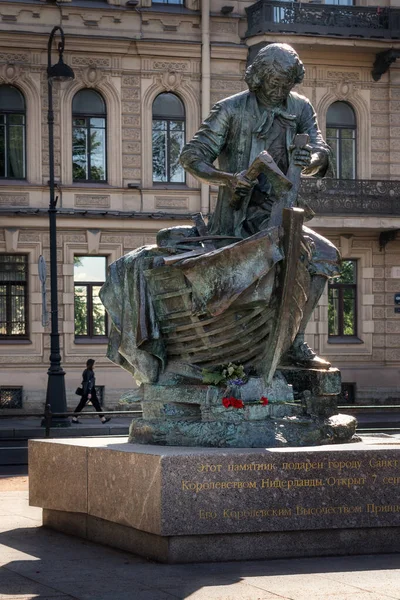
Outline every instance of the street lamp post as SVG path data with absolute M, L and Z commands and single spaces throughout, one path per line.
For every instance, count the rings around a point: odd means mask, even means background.
M 46 400 L 46 405 L 50 405 L 52 413 L 61 413 L 66 412 L 67 408 L 65 386 L 65 372 L 61 366 L 60 341 L 58 326 L 57 252 L 56 206 L 58 198 L 55 197 L 54 164 L 54 127 L 53 94 L 52 86 L 54 81 L 67 81 L 74 78 L 74 71 L 63 62 L 63 55 L 65 39 L 62 27 L 55 26 L 50 34 L 48 42 L 48 63 L 47 67 L 48 85 L 48 125 L 49 147 L 49 183 L 50 197 L 49 210 L 50 250 L 50 269 L 51 285 L 50 289 L 51 303 L 51 331 L 50 336 L 51 342 L 50 365 L 48 372 L 48 380 Z M 58 44 L 59 62 L 55 65 L 51 66 L 51 53 L 53 41 L 58 30 L 62 39 Z M 71 425 L 68 417 L 55 417 L 52 421 L 53 426 L 65 427 Z

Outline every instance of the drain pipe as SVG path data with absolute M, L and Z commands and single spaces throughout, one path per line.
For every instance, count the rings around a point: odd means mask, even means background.
M 201 116 L 203 121 L 207 117 L 210 111 L 210 32 L 210 0 L 201 0 L 201 20 L 202 42 L 201 67 Z M 201 182 L 201 212 L 206 216 L 210 211 L 209 185 Z

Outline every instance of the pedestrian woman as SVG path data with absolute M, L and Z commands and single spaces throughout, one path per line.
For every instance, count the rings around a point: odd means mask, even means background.
M 80 401 L 74 412 L 75 414 L 80 413 L 88 401 L 92 401 L 91 402 L 97 412 L 101 412 L 102 410 L 96 393 L 95 382 L 95 375 L 93 367 L 95 361 L 92 359 L 88 359 L 86 363 L 86 368 L 83 372 L 82 377 L 82 389 L 83 393 Z M 101 419 L 102 423 L 110 422 L 110 417 L 102 416 Z M 77 416 L 73 416 L 72 423 L 80 423 Z

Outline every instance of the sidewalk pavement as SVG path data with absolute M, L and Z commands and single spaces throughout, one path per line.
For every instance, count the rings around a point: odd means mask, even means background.
M 133 418 L 139 418 L 140 414 L 115 415 L 109 414 L 112 420 L 105 424 L 101 423 L 95 411 L 87 411 L 80 414 L 79 419 L 82 423 L 78 424 L 71 423 L 71 427 L 63 428 L 51 427 L 51 438 L 71 437 L 117 435 L 128 435 L 130 424 Z M 0 416 L 0 438 L 31 439 L 45 437 L 45 429 L 41 424 L 41 418 L 18 416 L 6 416 L 3 412 Z M 380 429 L 386 427 L 397 429 L 400 433 L 400 405 L 398 410 L 381 410 L 362 412 L 362 407 L 356 407 L 346 412 L 353 415 L 357 418 L 359 428 L 375 428 Z M 131 410 L 138 410 L 137 405 Z
M 41 509 L 28 507 L 27 491 L 10 491 L 0 493 L 0 600 L 17 600 L 257 600 L 400 600 L 400 555 L 370 555 L 350 557 L 333 557 L 186 565 L 162 565 L 147 561 L 136 556 L 45 529 L 41 527 Z
M 71 422 L 71 427 L 51 427 L 51 437 L 55 438 L 91 436 L 124 435 L 128 435 L 129 431 L 129 427 L 134 415 L 128 414 L 127 416 L 121 415 L 116 416 L 106 415 L 111 417 L 110 421 L 104 424 L 100 422 L 100 419 L 95 412 L 80 413 L 78 425 Z M 41 424 L 41 418 L 31 417 L 6 416 L 0 415 L 0 438 L 21 438 L 26 439 L 41 438 L 45 437 L 45 429 Z

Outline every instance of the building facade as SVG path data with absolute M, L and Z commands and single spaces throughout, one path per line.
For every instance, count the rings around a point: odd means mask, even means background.
M 87 358 L 96 359 L 96 374 L 107 407 L 114 407 L 123 393 L 135 386 L 131 376 L 105 359 L 108 323 L 97 297 L 108 264 L 127 252 L 155 241 L 155 232 L 174 223 L 190 223 L 192 213 L 211 213 L 218 192 L 182 172 L 177 159 L 182 144 L 191 137 L 214 102 L 246 89 L 243 77 L 246 64 L 260 47 L 272 41 L 293 44 L 306 66 L 306 76 L 298 90 L 310 98 L 317 112 L 320 126 L 333 150 L 336 170 L 334 179 L 305 181 L 301 192 L 317 213 L 309 225 L 339 246 L 345 263 L 342 277 L 329 286 L 309 326 L 308 335 L 312 347 L 342 370 L 346 400 L 359 403 L 399 401 L 400 397 L 400 237 L 400 61 L 400 0 L 333 0 L 325 3 L 260 0 L 256 2 L 220 0 L 58 0 L 0 0 L 0 411 L 42 410 L 45 397 L 50 339 L 43 308 L 43 286 L 47 291 L 47 310 L 49 306 L 49 283 L 40 283 L 38 261 L 42 255 L 49 267 L 49 161 L 47 115 L 47 40 L 54 25 L 62 26 L 66 36 L 64 59 L 74 70 L 75 80 L 53 86 L 55 118 L 55 173 L 58 199 L 57 244 L 60 337 L 69 408 L 77 403 L 74 394 Z

